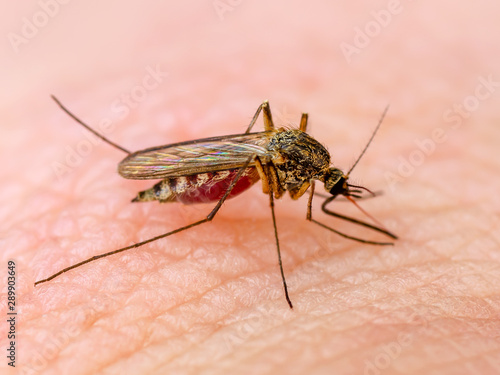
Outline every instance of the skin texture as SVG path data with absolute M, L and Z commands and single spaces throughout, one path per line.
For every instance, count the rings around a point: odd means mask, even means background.
M 303 3 L 253 1 L 215 9 L 224 2 L 155 5 L 111 3 L 95 5 L 73 2 L 63 5 L 34 36 L 16 50 L 6 43 L 2 101 L 0 241 L 3 270 L 10 258 L 17 263 L 17 368 L 8 368 L 5 357 L 0 364 L 1 373 L 41 374 L 196 374 L 245 373 L 328 374 L 491 374 L 500 372 L 500 234 L 499 125 L 500 72 L 498 6 L 495 2 L 371 2 L 335 5 L 320 1 Z M 112 124 L 107 136 L 131 150 L 197 138 L 243 132 L 259 103 L 268 98 L 277 125 L 298 125 L 301 111 L 309 111 L 311 134 L 329 149 L 335 166 L 347 170 L 361 152 L 387 103 L 390 112 L 366 155 L 351 175 L 351 181 L 385 193 L 361 205 L 400 238 L 393 247 L 376 247 L 345 240 L 305 220 L 306 198 L 294 203 L 287 196 L 275 203 L 284 266 L 294 310 L 288 308 L 282 292 L 268 201 L 258 186 L 226 203 L 214 221 L 181 234 L 87 265 L 34 289 L 33 282 L 83 259 L 161 234 L 203 218 L 213 207 L 129 202 L 139 191 L 151 187 L 155 181 L 130 181 L 119 178 L 115 167 L 125 154 L 104 144 L 93 145 L 87 134 L 49 99 L 53 93 L 86 122 L 97 127 L 107 118 Z M 4 12 L 3 31 L 20 33 L 23 17 L 30 18 L 40 9 L 38 3 L 24 3 Z M 315 219 L 362 238 L 385 240 L 370 232 L 320 213 L 318 198 L 312 211 Z M 362 217 L 349 203 L 333 203 L 332 209 Z M 358 48 L 357 53 L 345 55 L 346 43 Z M 154 81 L 151 69 L 168 73 Z M 6 336 L 0 336 L 0 343 L 7 348 Z M 371 36 L 358 36 L 366 27 Z M 0 301 L 4 317 L 6 299 Z

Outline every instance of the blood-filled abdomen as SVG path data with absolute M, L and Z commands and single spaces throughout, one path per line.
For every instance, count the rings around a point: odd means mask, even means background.
M 149 189 L 138 193 L 137 197 L 133 199 L 133 202 L 140 202 L 157 200 L 161 202 L 179 202 L 185 204 L 206 203 L 219 201 L 223 196 L 240 169 L 232 169 L 223 171 L 201 173 L 194 175 L 164 179 Z M 233 188 L 228 198 L 233 197 L 247 190 L 259 180 L 259 175 L 255 167 L 248 167 Z

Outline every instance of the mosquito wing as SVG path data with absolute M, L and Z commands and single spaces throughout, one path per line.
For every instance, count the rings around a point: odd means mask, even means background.
M 207 172 L 234 169 L 242 166 L 251 156 L 264 156 L 267 152 L 266 146 L 274 132 L 259 132 L 255 133 L 222 136 L 202 139 L 146 149 L 130 154 L 118 165 L 118 172 L 122 177 L 130 179 L 159 179 L 184 176 Z

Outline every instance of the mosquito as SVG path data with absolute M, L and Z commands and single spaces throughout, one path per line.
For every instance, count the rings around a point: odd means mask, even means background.
M 350 174 L 365 153 L 379 128 L 388 109 L 385 109 L 367 144 L 354 164 L 347 173 L 333 166 L 327 149 L 307 133 L 308 113 L 302 113 L 299 129 L 275 128 L 269 103 L 265 101 L 258 107 L 245 133 L 207 138 L 167 145 L 131 152 L 102 136 L 68 110 L 58 99 L 52 96 L 59 107 L 77 122 L 107 143 L 128 155 L 118 164 L 118 172 L 123 178 L 140 180 L 161 179 L 152 188 L 139 192 L 132 202 L 179 202 L 184 204 L 207 203 L 217 203 L 205 218 L 161 235 L 112 251 L 97 255 L 65 268 L 46 278 L 35 282 L 35 286 L 53 279 L 66 272 L 96 260 L 129 250 L 212 221 L 226 200 L 242 193 L 260 180 L 262 184 L 262 190 L 269 198 L 280 272 L 286 301 L 292 310 L 293 306 L 290 298 L 283 268 L 274 207 L 274 200 L 281 198 L 287 191 L 293 200 L 297 200 L 309 190 L 306 219 L 347 239 L 371 245 L 393 245 L 393 242 L 380 242 L 367 240 L 343 233 L 314 219 L 312 215 L 312 204 L 315 193 L 315 180 L 323 183 L 328 196 L 321 206 L 323 213 L 364 227 L 396 240 L 397 236 L 388 231 L 357 204 L 355 199 L 363 198 L 363 191 L 376 196 L 370 189 L 348 183 Z M 331 211 L 327 206 L 339 195 L 351 202 L 377 225 Z M 263 116 L 264 132 L 251 132 L 261 112 Z

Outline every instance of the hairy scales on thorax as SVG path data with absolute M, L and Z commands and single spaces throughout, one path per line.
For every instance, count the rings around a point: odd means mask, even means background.
M 299 187 L 312 179 L 322 179 L 330 164 L 330 155 L 324 146 L 304 132 L 297 129 L 281 130 L 271 139 L 267 147 L 274 155 L 271 161 L 276 168 L 280 182 L 285 189 L 290 191 Z

